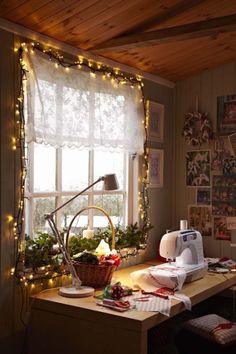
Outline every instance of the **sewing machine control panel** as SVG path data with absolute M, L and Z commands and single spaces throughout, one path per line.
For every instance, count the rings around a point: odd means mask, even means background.
M 188 232 L 184 232 L 182 233 L 181 231 L 181 235 L 184 242 L 191 241 L 191 240 L 195 240 L 197 238 L 197 234 L 195 232 L 189 233 L 189 230 Z

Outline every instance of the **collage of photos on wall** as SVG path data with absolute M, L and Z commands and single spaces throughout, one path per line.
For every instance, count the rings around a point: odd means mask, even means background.
M 194 228 L 201 232 L 202 236 L 212 236 L 217 240 L 231 240 L 231 231 L 236 229 L 236 109 L 230 111 L 230 122 L 228 112 L 231 107 L 231 100 L 235 101 L 233 107 L 236 107 L 236 95 L 228 96 L 218 97 L 217 120 L 217 127 L 216 138 L 209 141 L 209 150 L 197 150 L 188 151 L 186 157 L 186 185 L 196 190 L 196 204 L 188 206 L 188 214 L 189 226 Z

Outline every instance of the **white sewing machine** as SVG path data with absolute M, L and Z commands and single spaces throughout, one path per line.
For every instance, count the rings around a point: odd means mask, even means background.
M 164 267 L 173 267 L 180 268 L 186 271 L 186 282 L 190 282 L 197 279 L 202 278 L 206 274 L 208 266 L 204 260 L 202 238 L 201 234 L 195 230 L 187 229 L 189 230 L 182 230 L 174 231 L 167 233 L 161 238 L 160 247 L 160 255 L 168 260 L 168 262 Z

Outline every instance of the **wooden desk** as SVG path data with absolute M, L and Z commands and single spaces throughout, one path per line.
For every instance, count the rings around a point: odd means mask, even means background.
M 28 340 L 28 354 L 50 354 L 54 353 L 59 354 L 65 354 L 69 353 L 80 354 L 147 354 L 147 333 L 149 329 L 170 318 L 159 313 L 131 311 L 121 313 L 97 306 L 96 301 L 93 297 L 81 298 L 76 299 L 63 297 L 57 294 L 57 289 L 40 293 L 33 297 Z M 224 274 L 208 273 L 204 278 L 185 285 L 181 291 L 189 297 L 194 305 L 232 286 L 236 283 L 236 274 Z M 122 282 L 122 284 L 131 285 L 129 273 L 133 271 L 143 269 L 151 265 L 151 261 L 145 264 L 141 264 L 134 266 L 115 272 L 114 278 Z M 183 311 L 185 306 L 179 301 L 176 300 L 172 302 L 171 313 L 171 317 Z

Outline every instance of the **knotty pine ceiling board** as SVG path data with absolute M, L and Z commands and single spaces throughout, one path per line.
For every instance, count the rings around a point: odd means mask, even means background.
M 142 23 L 148 21 L 154 14 L 158 18 L 163 10 L 160 1 L 152 0 L 142 1 L 130 0 L 126 2 L 126 3 L 122 0 L 115 10 L 111 7 L 110 11 L 106 10 L 103 16 L 97 17 L 95 23 L 85 24 L 88 26 L 83 28 L 79 27 L 74 29 L 70 32 L 66 31 L 68 34 L 67 39 L 71 44 L 76 45 L 76 41 L 80 40 L 80 46 L 87 51 L 97 44 L 123 34 Z
M 236 0 L 208 0 L 201 2 L 197 5 L 187 11 L 176 16 L 175 17 L 163 22 L 159 25 L 157 24 L 148 30 L 161 29 L 159 28 L 171 27 L 206 20 L 223 16 L 226 16 L 231 14 L 236 13 Z
M 93 47 L 109 40 L 127 34 L 147 32 L 157 29 L 177 26 L 229 15 L 236 14 L 236 0 L 122 0 L 0 0 L 0 16 L 7 20 L 79 48 L 93 51 Z M 236 60 L 236 30 L 216 35 L 189 40 L 176 41 L 159 45 L 147 44 L 147 46 L 130 49 L 124 47 L 121 51 L 115 50 L 94 52 L 104 57 L 162 77 L 172 81 L 177 81 L 213 67 Z
M 235 60 L 236 56 L 236 32 L 226 33 L 221 34 L 216 38 L 210 40 L 207 38 L 193 39 L 188 41 L 184 41 L 173 44 L 173 43 L 166 44 L 150 47 L 131 49 L 129 51 L 115 52 L 109 52 L 109 58 L 119 62 L 128 64 L 146 72 L 155 73 L 160 76 L 175 82 L 203 71 L 231 61 Z

